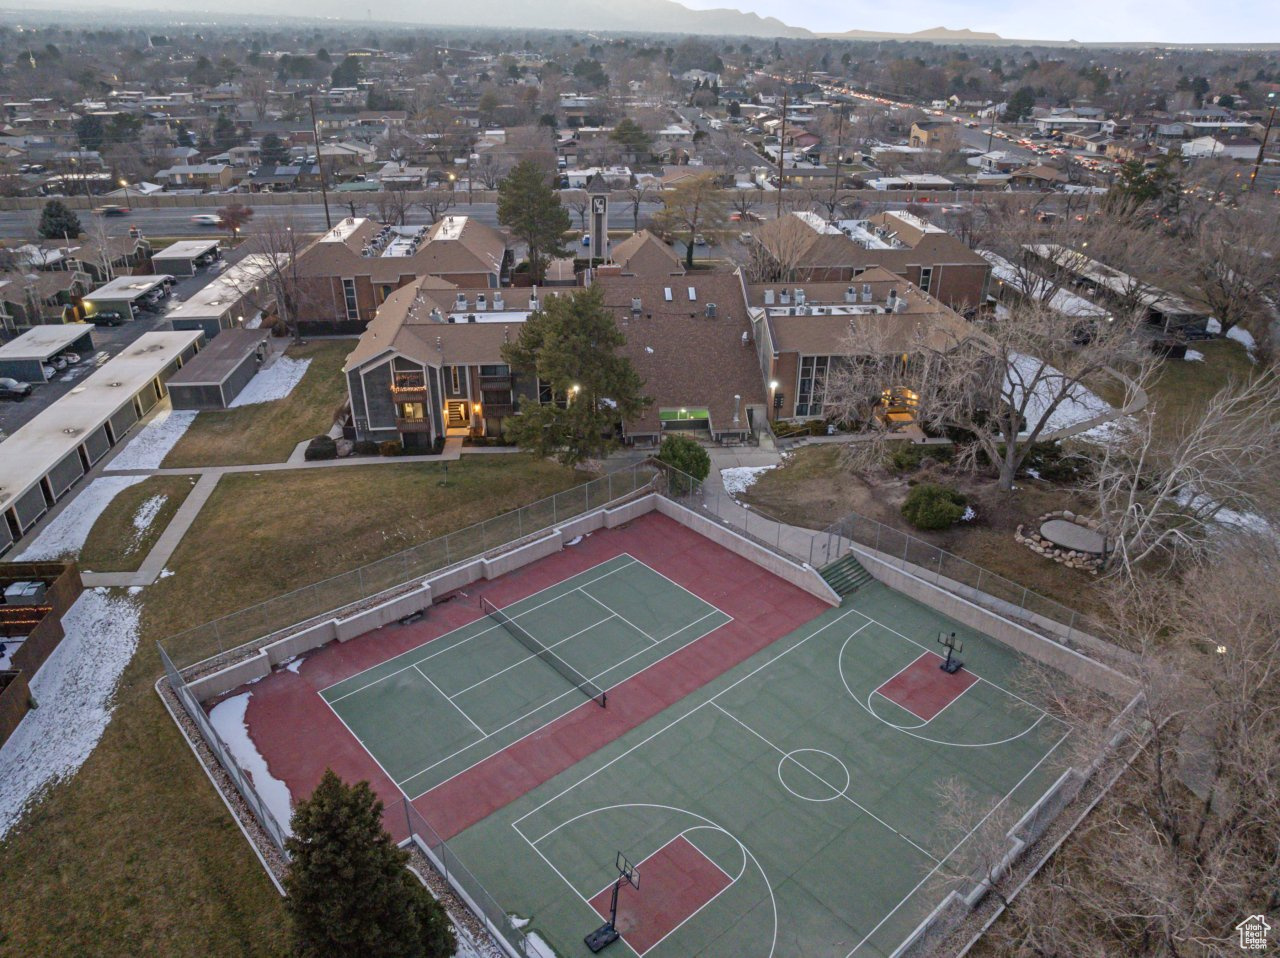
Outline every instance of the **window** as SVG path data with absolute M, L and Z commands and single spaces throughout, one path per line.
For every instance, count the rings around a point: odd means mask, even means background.
M 420 423 L 425 421 L 425 415 L 424 404 L 421 402 L 404 402 L 397 404 L 397 415 L 400 420 L 407 422 Z
M 922 267 L 920 272 L 919 287 L 925 294 L 930 292 L 933 267 Z
M 552 384 L 540 378 L 538 380 L 538 402 L 543 405 L 553 404 L 560 408 L 567 408 L 567 393 L 563 392 L 558 392 L 554 390 Z
M 358 321 L 359 317 L 359 313 L 355 283 L 354 279 L 344 278 L 342 281 L 345 303 L 346 317 L 349 321 Z
M 828 367 L 829 358 L 825 356 L 803 356 L 801 360 L 797 389 L 795 416 L 800 417 L 821 415 L 825 398 L 825 378 Z
M 667 302 L 673 302 L 673 297 L 672 288 L 668 287 L 664 287 L 664 300 Z
M 486 364 L 480 366 L 479 372 L 481 377 L 486 378 L 502 378 L 510 376 L 510 366 L 503 364 Z
M 449 366 L 450 386 L 450 391 L 454 394 L 459 394 L 462 390 L 463 377 L 459 366 Z

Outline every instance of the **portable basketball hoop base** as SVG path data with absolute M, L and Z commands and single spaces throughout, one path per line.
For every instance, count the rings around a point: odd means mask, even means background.
M 629 884 L 638 890 L 639 886 L 638 868 L 634 865 L 619 851 L 616 856 L 615 865 L 619 874 L 613 885 L 609 920 L 586 936 L 583 941 L 594 955 L 621 937 L 615 926 L 617 916 L 618 898 L 620 889 L 623 884 Z
M 963 644 L 956 636 L 955 632 L 939 633 L 937 641 L 947 649 L 946 659 L 940 664 L 940 669 L 949 674 L 953 674 L 959 671 L 963 666 L 963 661 L 957 657 L 956 653 L 963 651 Z

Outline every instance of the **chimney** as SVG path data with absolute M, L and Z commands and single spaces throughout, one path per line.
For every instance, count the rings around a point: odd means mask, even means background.
M 775 291 L 771 288 L 766 288 L 763 293 L 764 305 L 769 306 L 774 305 L 775 299 Z
M 715 319 L 717 315 L 717 304 L 710 302 L 705 305 L 705 312 L 706 318 Z

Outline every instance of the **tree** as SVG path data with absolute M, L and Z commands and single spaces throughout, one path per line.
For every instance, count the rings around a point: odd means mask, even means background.
M 1181 195 L 1179 158 L 1170 154 L 1159 159 L 1154 166 L 1148 168 L 1141 159 L 1130 160 L 1121 164 L 1116 179 L 1103 200 L 1104 208 L 1120 216 L 1132 217 L 1140 212 L 1151 211 L 1158 213 L 1176 212 Z
M 348 55 L 342 61 L 331 73 L 331 82 L 334 87 L 356 87 L 364 71 L 359 57 Z
M 664 194 L 664 208 L 654 218 L 661 230 L 669 234 L 684 234 L 686 241 L 685 266 L 691 270 L 693 266 L 693 254 L 696 238 L 699 234 L 716 232 L 723 229 L 727 222 L 727 202 L 712 173 L 704 173 L 681 181 L 671 190 Z
M 1150 406 L 1137 413 L 1107 441 L 1098 458 L 1092 488 L 1101 521 L 1111 540 L 1110 567 L 1130 580 L 1138 564 L 1158 558 L 1167 563 L 1219 551 L 1228 537 L 1262 524 L 1259 516 L 1275 506 L 1269 497 L 1274 475 L 1280 466 L 1280 448 L 1274 440 L 1280 427 L 1280 377 L 1270 370 L 1245 384 L 1227 384 L 1190 418 L 1170 424 L 1159 419 L 1157 410 Z M 1142 387 L 1149 375 L 1131 379 L 1130 394 Z
M 637 123 L 628 116 L 619 121 L 610 135 L 610 139 L 615 143 L 626 153 L 633 155 L 639 163 L 648 160 L 651 149 L 651 141 L 647 132 Z
M 597 89 L 607 87 L 609 82 L 608 77 L 599 61 L 592 59 L 582 59 L 575 64 L 572 71 L 575 78 Z
M 93 114 L 87 114 L 79 119 L 75 125 L 75 132 L 81 149 L 93 151 L 101 150 L 104 142 L 105 130 L 101 117 Z
M 615 435 L 621 422 L 635 418 L 652 402 L 640 392 L 644 386 L 628 359 L 617 351 L 627 342 L 603 301 L 603 289 L 598 285 L 545 299 L 540 309 L 524 323 L 515 342 L 503 344 L 503 359 L 524 374 L 535 378 L 547 391 L 538 404 L 525 402 L 517 415 L 508 420 L 509 435 L 521 446 L 543 456 L 553 455 L 568 466 L 606 454 L 616 443 Z
M 1202 300 L 1220 324 L 1223 335 L 1242 322 L 1257 320 L 1261 329 L 1269 325 L 1276 298 L 1280 293 L 1280 274 L 1275 265 L 1280 259 L 1280 220 L 1273 211 L 1262 211 L 1246 208 L 1227 211 L 1214 207 L 1187 238 L 1184 248 L 1187 254 L 1186 280 L 1190 292 Z
M 259 150 L 262 162 L 266 164 L 278 165 L 287 163 L 290 155 L 288 147 L 280 137 L 273 133 L 267 133 L 261 140 Z
M 1008 100 L 1001 118 L 1006 122 L 1018 123 L 1032 111 L 1036 98 L 1034 89 L 1029 86 L 1020 86 Z
M 220 114 L 215 121 L 212 134 L 213 145 L 220 150 L 226 150 L 239 144 L 241 138 L 235 123 L 226 115 Z
M 425 212 L 431 224 L 437 222 L 441 216 L 456 204 L 456 195 L 453 191 L 441 190 L 430 190 L 422 194 L 418 203 L 419 207 Z
M 647 180 L 643 182 L 637 181 L 626 189 L 627 199 L 631 206 L 633 215 L 633 232 L 639 232 L 640 226 L 640 213 L 642 204 L 650 200 L 654 192 L 651 181 Z
M 518 163 L 498 187 L 498 219 L 501 224 L 510 228 L 516 237 L 526 244 L 532 280 L 540 284 L 547 263 L 551 257 L 567 255 L 562 246 L 564 234 L 571 228 L 570 218 L 550 184 L 550 177 L 533 161 L 526 159 Z
M 705 448 L 691 437 L 675 434 L 671 434 L 663 438 L 657 459 L 700 482 L 706 478 L 710 471 L 711 463 L 709 454 Z
M 221 226 L 227 230 L 233 240 L 237 238 L 241 230 L 254 217 L 254 209 L 238 202 L 232 202 L 218 211 Z
M 41 213 L 38 229 L 39 235 L 46 239 L 60 239 L 78 236 L 82 230 L 81 224 L 76 214 L 63 202 L 57 199 L 46 202 Z
M 986 316 L 957 326 L 936 322 L 904 336 L 890 324 L 870 322 L 852 324 L 839 353 L 851 360 L 837 363 L 827 376 L 826 396 L 837 418 L 853 422 L 871 421 L 884 390 L 914 395 L 917 422 L 930 431 L 959 433 L 957 462 L 994 469 L 1000 491 L 1012 491 L 1015 476 L 1036 443 L 1054 430 L 1060 409 L 1084 404 L 1090 391 L 1086 383 L 1142 356 L 1143 346 L 1136 333 L 1142 321 L 1136 316 L 1118 316 L 1108 322 L 1087 322 L 1032 303 L 1014 306 L 1007 317 Z M 866 454 L 880 454 L 874 442 L 866 442 Z
M 1253 910 L 1272 915 L 1280 904 L 1280 688 L 1275 665 L 1280 659 L 1280 593 L 1273 587 L 1280 569 L 1276 538 L 1271 534 L 1233 536 L 1224 552 L 1184 570 L 1180 577 L 1148 576 L 1108 597 L 1119 638 L 1136 653 L 1128 670 L 1136 682 L 1135 707 L 1114 723 L 1126 736 L 1110 753 L 1128 766 L 1078 830 L 1019 895 L 1004 918 L 991 927 L 988 951 L 1013 958 L 1122 955 L 1182 958 L 1228 954 L 1238 949 L 1232 928 Z M 1099 740 L 1099 717 L 1116 711 L 1096 695 L 1081 695 L 1057 674 L 1035 669 L 1025 676 L 1022 689 L 1055 717 Z
M 452 955 L 457 944 L 446 912 L 408 868 L 409 852 L 396 848 L 382 824 L 383 804 L 364 780 L 348 787 L 332 770 L 327 770 L 311 796 L 298 804 L 292 819 L 293 835 L 285 841 L 291 859 L 285 881 L 286 909 L 291 917 L 295 954 L 303 958 L 444 958 Z

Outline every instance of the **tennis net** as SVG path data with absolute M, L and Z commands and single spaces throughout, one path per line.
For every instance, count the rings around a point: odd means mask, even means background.
M 584 694 L 602 707 L 608 705 L 606 692 L 580 672 L 571 666 L 486 598 L 482 596 L 480 600 L 481 606 L 486 615 L 500 626 L 527 649 L 555 670 Z

